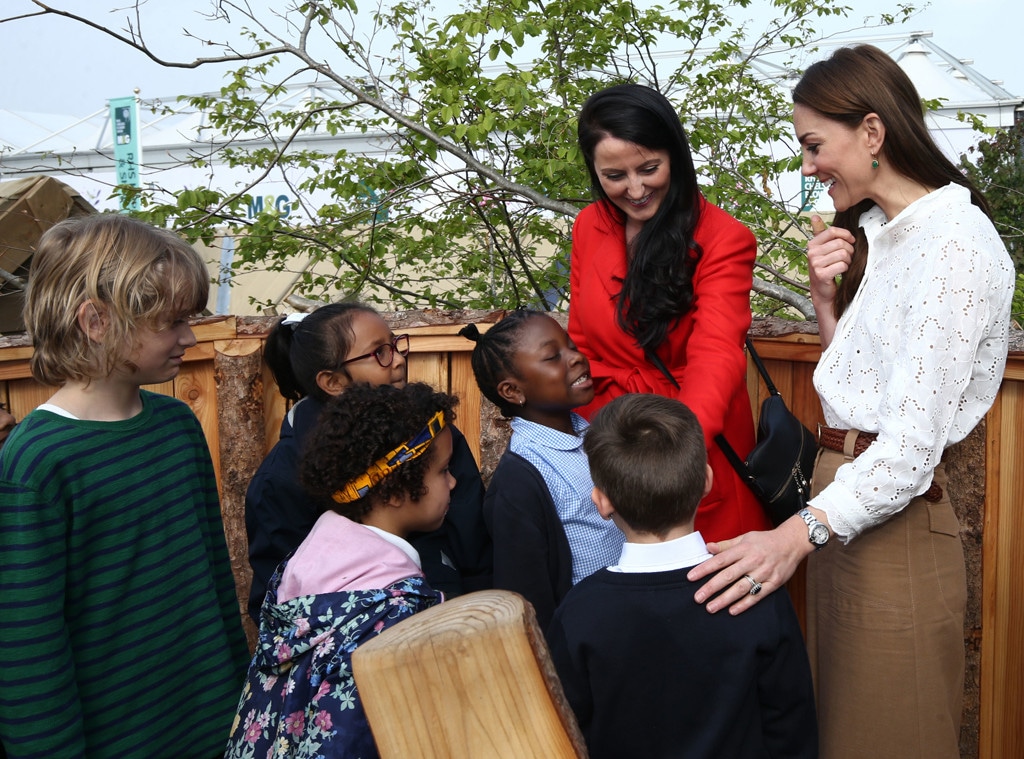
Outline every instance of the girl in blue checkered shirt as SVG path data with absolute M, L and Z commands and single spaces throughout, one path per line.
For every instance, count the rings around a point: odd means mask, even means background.
M 517 310 L 482 334 L 474 324 L 459 332 L 476 343 L 471 359 L 475 377 L 482 394 L 496 405 L 504 417 L 511 418 L 512 438 L 492 477 L 484 501 L 484 519 L 494 543 L 494 587 L 518 592 L 533 604 L 539 623 L 545 628 L 561 598 L 574 583 L 617 560 L 625 537 L 614 524 L 601 518 L 591 498 L 593 484 L 582 444 L 589 423 L 572 410 L 590 402 L 595 397 L 588 359 L 578 351 L 562 325 L 543 312 Z

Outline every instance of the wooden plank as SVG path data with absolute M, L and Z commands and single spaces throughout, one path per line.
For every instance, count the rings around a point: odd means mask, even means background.
M 278 441 L 282 424 L 286 415 L 292 404 L 283 397 L 280 393 L 270 369 L 263 362 L 261 372 L 262 388 L 264 403 L 264 456 L 268 453 Z
M 778 359 L 793 362 L 803 362 L 816 364 L 821 355 L 821 348 L 816 335 L 795 335 L 791 337 L 802 339 L 784 340 L 780 338 L 764 339 L 752 338 L 755 348 L 762 359 Z M 813 342 L 809 342 L 808 338 L 813 338 Z
M 1024 575 L 1024 547 L 1019 538 L 1024 526 L 1024 484 L 1020 476 L 1020 452 L 1024 442 L 1024 383 L 1004 382 L 1001 394 L 987 417 L 987 454 L 983 554 L 982 629 L 979 754 L 982 759 L 999 759 L 1012 756 L 1024 756 L 1024 599 L 1020 592 L 1019 578 Z
M 200 343 L 234 339 L 237 335 L 237 319 L 233 316 L 224 316 L 211 318 L 206 317 L 199 321 L 193 321 L 192 330 L 198 342 Z
M 401 334 L 409 334 L 411 338 L 410 343 L 411 351 L 415 353 L 430 352 L 450 352 L 454 353 L 463 352 L 470 353 L 475 346 L 474 342 L 457 334 L 466 324 L 457 324 L 455 325 L 434 325 L 395 330 Z M 489 323 L 478 323 L 477 327 L 482 334 L 486 332 L 494 325 Z
M 1024 354 L 1018 353 L 1009 355 L 1006 368 L 1004 372 L 1004 379 L 1011 380 L 1024 380 Z
M 10 380 L 32 378 L 29 361 L 31 354 L 31 349 L 29 348 L 28 355 L 23 358 L 16 358 L 8 361 L 6 351 L 3 355 L 4 359 L 0 363 L 0 380 Z M 15 349 L 5 349 L 14 352 Z
M 467 325 L 464 323 L 452 324 L 426 325 L 422 326 L 403 328 L 396 328 L 395 332 L 413 335 L 440 336 L 458 336 L 458 332 Z M 486 332 L 495 324 L 488 322 L 474 322 L 482 334 Z M 467 338 L 459 338 L 464 341 Z
M 144 389 L 156 393 L 166 395 L 175 396 L 174 389 L 174 380 L 170 380 L 166 382 L 151 384 L 140 386 Z
M 1006 586 L 1008 607 L 1001 615 L 1007 636 L 999 666 L 1006 679 L 1002 696 L 1002 703 L 1005 710 L 1001 723 L 1004 733 L 1000 756 L 1024 756 L 1024 596 L 1021 592 L 1020 578 L 1024 577 L 1024 542 L 1019 538 L 1024 532 L 1024 480 L 1021 476 L 1021 452 L 1024 446 L 1024 380 L 1007 387 L 1004 397 L 1005 423 L 1002 427 L 1001 451 L 997 470 L 1001 509 L 1013 517 L 1013 532 L 999 535 L 1005 546 L 1012 549 L 1004 564 L 1003 580 Z
M 446 352 L 436 353 L 410 354 L 408 358 L 408 382 L 425 382 L 431 385 L 437 390 L 443 392 L 451 392 L 448 355 Z
M 459 397 L 460 401 L 457 411 L 457 425 L 466 438 L 478 465 L 480 465 L 481 457 L 480 443 L 481 437 L 480 394 L 473 374 L 469 354 L 460 354 L 451 355 L 451 393 Z
M 48 401 L 58 388 L 37 383 L 33 378 L 11 380 L 8 384 L 9 401 L 8 410 L 19 421 L 39 405 Z
M 982 636 L 980 656 L 979 717 L 979 759 L 995 759 L 998 755 L 992 752 L 997 733 L 996 714 L 998 710 L 997 693 L 999 689 L 992 673 L 996 672 L 997 654 L 996 612 L 999 606 L 998 590 L 999 570 L 998 561 L 1000 546 L 998 538 L 1001 516 L 998 506 L 1001 475 L 989 463 L 987 467 L 982 536 Z M 986 439 L 986 462 L 998 462 L 1000 454 L 1000 434 L 1002 423 L 1002 398 L 997 398 L 987 416 Z
M 432 352 L 461 352 L 470 353 L 475 345 L 473 341 L 457 335 L 452 336 L 442 335 L 434 336 L 428 335 L 411 336 L 410 345 L 411 352 L 415 353 Z
M 197 345 L 187 350 L 184 357 L 184 361 L 212 360 L 214 355 L 211 343 L 216 340 L 234 339 L 236 335 L 236 321 L 234 317 L 223 317 L 216 321 L 193 325 L 193 332 L 196 336 Z M 32 376 L 27 372 L 28 362 L 33 353 L 33 348 L 30 344 L 0 348 L 0 379 L 9 379 L 18 376 Z
M 792 405 L 793 412 L 812 432 L 816 432 L 818 423 L 825 421 L 819 398 L 813 386 L 812 377 L 815 365 L 807 364 L 793 364 L 792 368 L 794 373 L 793 378 L 793 387 L 789 401 Z
M 203 429 L 211 454 L 220 486 L 219 428 L 218 423 L 216 386 L 213 361 L 185 363 L 175 379 L 170 383 L 155 386 L 159 391 L 177 398 L 188 404 L 196 415 Z

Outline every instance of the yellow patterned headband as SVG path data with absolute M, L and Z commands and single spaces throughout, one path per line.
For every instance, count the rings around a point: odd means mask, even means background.
M 348 503 L 361 499 L 377 484 L 402 464 L 418 457 L 425 452 L 433 440 L 445 426 L 444 411 L 438 411 L 428 422 L 425 428 L 408 441 L 402 444 L 369 466 L 367 471 L 347 484 L 332 495 L 333 500 L 340 504 Z

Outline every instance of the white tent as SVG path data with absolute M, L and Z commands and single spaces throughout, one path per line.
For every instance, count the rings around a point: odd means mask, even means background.
M 177 189 L 213 186 L 225 192 L 244 192 L 255 197 L 247 212 L 251 218 L 264 208 L 273 207 L 284 217 L 313 220 L 312 208 L 299 208 L 291 185 L 273 172 L 263 175 L 225 165 L 216 150 L 230 139 L 210 126 L 207 114 L 189 104 L 190 96 L 140 101 L 141 183 Z M 827 54 L 836 46 L 867 42 L 884 49 L 906 70 L 923 98 L 942 102 L 928 117 L 937 142 L 954 162 L 983 136 L 958 115 L 964 113 L 979 117 L 987 127 L 1009 128 L 1024 110 L 1024 100 L 973 69 L 970 61 L 957 58 L 934 43 L 929 32 L 864 38 L 835 38 L 806 53 L 804 65 Z M 113 133 L 108 108 L 82 117 L 0 111 L 0 181 L 36 174 L 56 175 L 101 211 L 118 208 L 111 194 L 116 182 Z M 333 135 L 310 129 L 298 135 L 291 145 L 333 154 L 340 150 L 361 154 L 385 155 L 392 143 L 384 132 L 354 132 Z M 250 313 L 249 298 L 278 303 L 290 292 L 298 273 L 266 274 L 245 288 L 223 289 L 216 301 L 221 312 Z M 318 100 L 345 101 L 351 97 L 331 82 L 294 86 L 286 95 L 267 103 L 267 109 L 305 109 Z M 788 89 L 798 77 L 791 61 L 793 49 L 762 52 L 753 64 L 760 75 Z M 782 197 L 792 199 L 793 204 L 814 207 L 818 201 L 802 192 L 803 183 L 798 171 L 780 179 Z M 220 251 L 211 251 L 211 271 L 230 263 L 231 243 L 223 243 Z M 240 147 L 272 147 L 275 139 L 243 136 L 231 138 Z M 799 149 L 793 144 L 768 146 L 764 149 L 792 155 Z M 832 210 L 826 197 L 820 210 Z M 672 58 L 671 51 L 658 56 Z M 299 271 L 305 262 L 295 262 Z

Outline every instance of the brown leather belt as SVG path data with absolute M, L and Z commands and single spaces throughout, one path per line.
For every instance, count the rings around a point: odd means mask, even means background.
M 819 446 L 843 453 L 852 459 L 862 454 L 877 437 L 877 433 L 856 432 L 856 436 L 852 441 L 848 440 L 851 430 L 831 428 L 823 425 L 818 425 L 819 439 Z M 931 503 L 941 501 L 943 494 L 942 488 L 933 480 L 929 488 L 920 496 Z

